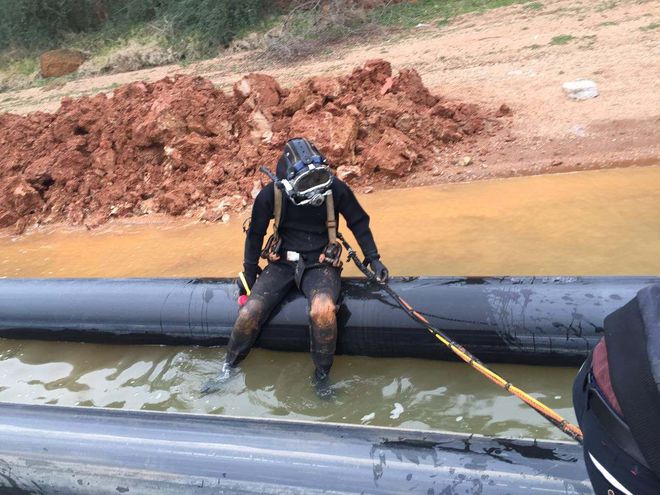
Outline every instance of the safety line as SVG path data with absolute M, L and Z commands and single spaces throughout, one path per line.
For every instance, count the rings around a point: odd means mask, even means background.
M 443 344 L 461 359 L 494 383 L 512 394 L 528 405 L 555 426 L 582 445 L 583 439 L 582 432 L 579 427 L 569 422 L 550 407 L 537 400 L 490 369 L 476 357 L 442 331 L 433 326 L 430 322 L 401 297 L 386 283 L 378 282 L 374 273 L 367 268 L 341 234 L 336 234 L 347 251 L 349 260 L 353 261 L 361 272 L 371 281 L 375 282 L 391 296 L 410 317 L 421 324 Z

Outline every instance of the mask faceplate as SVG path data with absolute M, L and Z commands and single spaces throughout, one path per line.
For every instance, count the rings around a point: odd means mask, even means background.
M 328 192 L 334 177 L 326 165 L 316 165 L 312 164 L 308 165 L 303 165 L 293 177 L 282 181 L 285 187 L 285 191 L 290 200 L 297 205 L 310 204 L 314 206 L 319 206 L 323 203 L 325 195 Z

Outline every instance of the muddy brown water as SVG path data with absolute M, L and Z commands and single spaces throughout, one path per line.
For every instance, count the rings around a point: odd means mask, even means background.
M 338 356 L 332 373 L 337 397 L 330 402 L 317 399 L 310 384 L 311 360 L 307 354 L 254 350 L 246 360 L 241 373 L 221 393 L 201 398 L 197 392 L 204 381 L 215 374 L 224 355 L 224 348 L 104 345 L 0 340 L 0 401 L 112 407 L 317 420 L 560 439 L 564 436 L 545 423 L 538 415 L 464 365 L 420 360 Z M 372 218 L 373 229 L 385 262 L 394 274 L 461 275 L 510 274 L 660 275 L 660 166 L 512 179 L 381 192 L 359 197 Z M 0 234 L 0 277 L 83 277 L 234 276 L 240 267 L 243 239 L 240 215 L 224 225 L 205 225 L 188 221 L 160 219 L 139 222 L 121 221 L 92 232 L 75 229 L 60 229 L 32 233 L 18 238 Z M 496 370 L 573 421 L 570 389 L 576 369 L 497 365 Z

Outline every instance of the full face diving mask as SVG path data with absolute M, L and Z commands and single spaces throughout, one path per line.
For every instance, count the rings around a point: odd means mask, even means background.
M 291 166 L 287 173 L 286 179 L 281 180 L 285 192 L 289 198 L 295 205 L 300 206 L 304 205 L 319 206 L 323 204 L 326 195 L 330 193 L 330 188 L 334 177 L 322 156 L 316 155 L 310 158 L 307 163 L 302 161 L 298 161 Z

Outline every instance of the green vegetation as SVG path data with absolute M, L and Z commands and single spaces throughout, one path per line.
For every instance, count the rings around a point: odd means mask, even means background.
M 38 68 L 38 63 L 36 59 L 30 58 L 24 58 L 11 62 L 9 65 L 8 70 L 19 75 L 28 76 L 34 73 Z
M 314 53 L 319 54 L 328 49 L 328 45 L 353 37 L 381 33 L 383 28 L 408 29 L 424 24 L 445 27 L 457 15 L 472 12 L 483 12 L 490 9 L 517 4 L 526 4 L 531 0 L 421 0 L 393 3 L 383 0 L 382 5 L 367 9 L 359 7 L 359 3 L 349 0 L 334 0 L 326 2 L 302 2 L 307 8 L 294 9 L 291 13 L 281 16 L 279 24 L 283 27 L 283 35 L 275 39 L 267 40 L 266 57 L 280 61 L 287 61 Z
M 596 10 L 597 12 L 601 12 L 603 11 L 612 9 L 619 5 L 620 1 L 621 0 L 606 0 L 600 4 Z
M 449 19 L 461 14 L 473 12 L 481 12 L 492 9 L 517 4 L 527 4 L 531 0 L 419 0 L 415 2 L 404 2 L 375 8 L 373 12 L 373 18 L 379 25 L 402 27 L 412 27 L 438 18 Z
M 619 24 L 617 23 L 619 22 L 612 21 L 606 21 L 599 24 L 598 23 L 598 27 L 614 26 Z
M 93 74 L 128 71 L 172 63 L 188 64 L 192 61 L 215 56 L 220 47 L 229 45 L 231 41 L 256 32 L 267 58 L 286 61 L 299 57 L 327 52 L 332 44 L 353 37 L 382 33 L 384 28 L 406 29 L 422 23 L 444 28 L 456 15 L 523 3 L 532 12 L 543 8 L 542 2 L 527 0 L 417 0 L 393 4 L 384 0 L 381 5 L 370 9 L 361 8 L 358 3 L 351 0 L 330 0 L 322 2 L 295 0 L 276 2 L 265 0 L 0 0 L 0 90 L 38 85 L 60 84 L 70 79 Z M 44 82 L 38 75 L 38 55 L 44 51 L 61 47 L 80 50 L 89 54 L 90 58 L 75 75 Z M 277 36 L 260 36 L 270 30 L 277 31 Z
M 132 40 L 142 44 L 155 44 L 175 52 L 182 59 L 196 59 L 214 55 L 219 47 L 251 31 L 265 31 L 284 21 L 292 33 L 303 33 L 313 39 L 321 10 L 343 21 L 325 27 L 338 32 L 322 33 L 324 38 L 340 37 L 351 31 L 372 23 L 384 26 L 411 27 L 423 22 L 435 21 L 438 26 L 446 25 L 455 15 L 528 2 L 528 9 L 539 10 L 544 5 L 528 0 L 421 0 L 381 6 L 368 11 L 357 8 L 350 2 L 340 0 L 329 2 L 321 9 L 309 2 L 307 8 L 296 8 L 294 14 L 282 15 L 274 10 L 273 3 L 267 0 L 0 0 L 0 65 L 6 68 L 8 63 L 45 50 L 65 46 L 103 56 Z M 293 6 L 305 6 L 304 2 L 289 2 Z
M 537 11 L 543 9 L 544 7 L 543 3 L 536 1 L 526 4 L 524 8 L 528 10 Z
M 38 78 L 38 55 L 47 50 L 62 47 L 80 50 L 91 54 L 92 60 L 86 63 L 76 77 L 87 74 L 125 71 L 177 62 L 186 62 L 216 55 L 219 47 L 244 34 L 250 29 L 257 29 L 269 23 L 275 13 L 269 0 L 0 0 L 0 91 L 34 85 L 51 84 Z
M 657 23 L 652 23 L 648 25 L 641 27 L 640 26 L 640 30 L 645 31 L 649 31 L 654 30 L 660 28 L 660 23 L 659 23 L 655 22 Z
M 79 43 L 96 49 L 109 42 L 116 41 L 147 30 L 159 30 L 173 47 L 182 43 L 191 45 L 202 55 L 208 55 L 219 45 L 228 43 L 242 30 L 255 24 L 266 16 L 270 2 L 262 0 L 11 0 L 0 0 L 0 50 L 41 50 L 56 47 L 65 42 L 75 41 L 76 36 L 80 37 Z
M 553 37 L 550 42 L 550 45 L 563 45 L 575 40 L 575 37 L 571 35 L 567 35 L 564 34 Z

